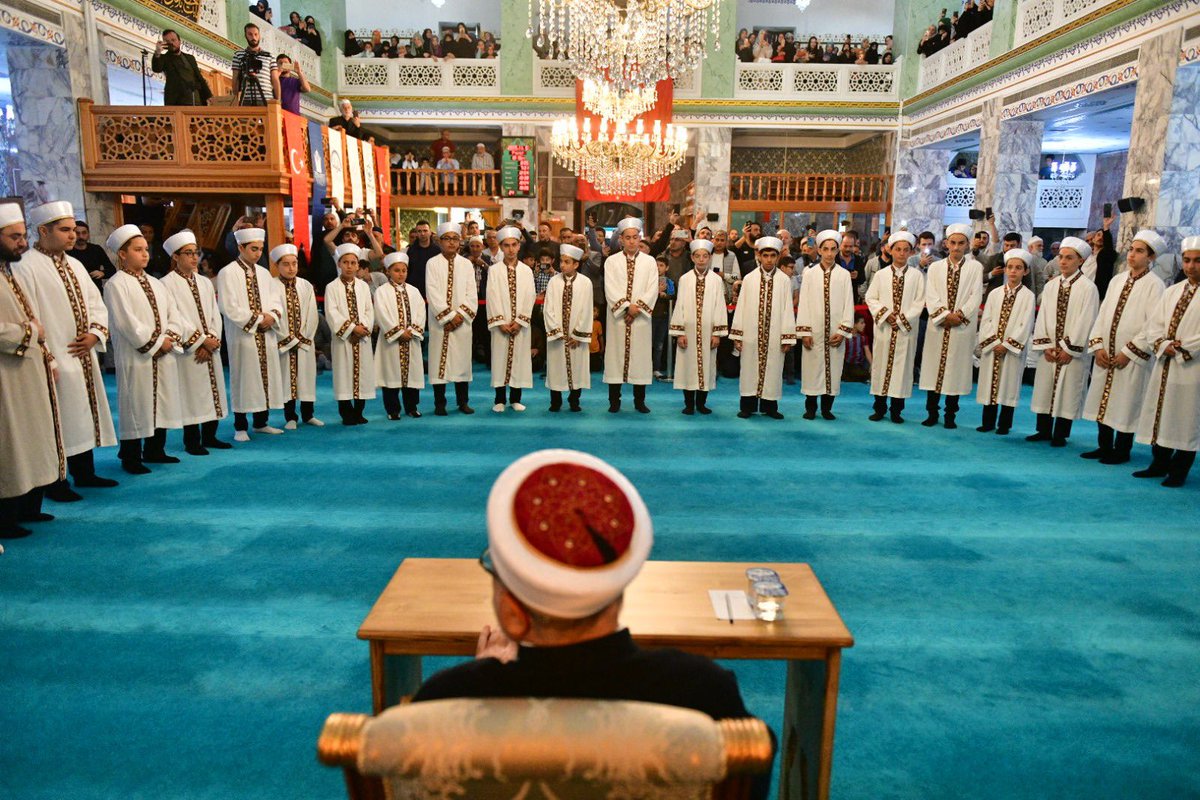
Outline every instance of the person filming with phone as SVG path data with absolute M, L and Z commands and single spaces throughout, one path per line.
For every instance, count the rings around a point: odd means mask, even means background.
M 175 30 L 165 29 L 160 41 L 156 42 L 154 53 L 151 60 L 151 68 L 153 72 L 163 73 L 165 77 L 164 106 L 198 106 L 207 105 L 212 97 L 211 89 L 201 73 L 194 55 L 182 53 L 180 37 Z

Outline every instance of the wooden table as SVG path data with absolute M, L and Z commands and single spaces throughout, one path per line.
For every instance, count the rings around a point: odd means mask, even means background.
M 642 647 L 672 647 L 713 658 L 787 660 L 784 716 L 780 754 L 780 798 L 827 798 L 829 793 L 841 652 L 855 641 L 809 566 L 802 563 L 656 562 L 648 562 L 626 591 L 621 620 Z M 425 655 L 473 655 L 482 625 L 493 622 L 491 578 L 473 559 L 407 559 L 403 561 L 358 631 L 358 638 L 369 641 L 374 712 L 378 712 L 415 692 L 422 680 L 421 657 Z M 789 590 L 784 619 L 769 624 L 755 620 L 729 622 L 715 618 L 707 590 L 745 588 L 745 568 L 762 565 L 776 570 Z

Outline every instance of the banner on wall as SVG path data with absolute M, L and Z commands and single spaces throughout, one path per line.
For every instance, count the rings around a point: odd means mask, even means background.
M 362 166 L 360 151 L 360 141 L 352 136 L 345 136 L 345 169 L 348 174 L 350 186 L 352 207 L 356 209 L 361 208 L 364 204 Z
M 326 168 L 324 161 L 323 125 L 311 120 L 307 124 L 310 158 L 310 172 L 312 178 L 310 216 L 310 241 L 316 241 L 320 247 L 324 233 L 323 224 L 325 209 L 323 200 L 327 195 L 328 188 Z M 310 253 L 309 262 L 311 266 L 314 259 Z M 294 230 L 299 231 L 298 224 Z
M 345 192 L 345 185 L 343 143 L 346 137 L 343 131 L 339 129 L 331 128 L 328 130 L 329 152 L 328 176 L 329 182 L 329 194 L 340 203 L 344 202 Z
M 577 180 L 577 199 L 582 201 L 635 203 L 668 202 L 670 198 L 669 175 L 660 180 L 644 187 L 639 193 L 629 196 L 606 195 L 601 193 L 588 181 L 581 179 Z M 656 121 L 660 123 L 663 131 L 673 118 L 673 80 L 667 79 L 656 83 L 657 99 L 654 106 L 628 123 L 627 130 L 636 128 L 637 120 L 643 120 L 645 131 L 652 131 Z M 585 120 L 590 118 L 592 130 L 598 130 L 602 119 L 586 109 L 582 100 L 583 83 L 576 80 L 576 117 L 579 130 L 583 129 Z
M 392 245 L 392 222 L 390 206 L 391 185 L 390 176 L 390 154 L 388 148 L 384 146 L 375 146 L 374 151 L 377 181 L 376 182 L 376 190 L 378 197 L 379 222 L 383 230 L 383 239 L 386 244 Z
M 290 112 L 283 111 L 285 147 L 290 178 L 290 184 L 292 199 L 294 244 L 308 256 L 311 245 L 309 218 L 309 171 L 305 151 L 306 119 Z
M 363 176 L 364 196 L 364 203 L 365 207 L 378 210 L 378 203 L 377 183 L 375 172 L 375 162 L 374 147 L 369 141 L 360 141 L 361 167 Z
M 529 137 L 507 137 L 501 139 L 501 193 L 503 197 L 531 197 L 535 194 L 536 180 L 536 172 L 534 156 L 534 139 Z

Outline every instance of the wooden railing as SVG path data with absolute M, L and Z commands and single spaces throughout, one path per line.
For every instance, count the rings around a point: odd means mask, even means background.
M 425 207 L 434 205 L 462 205 L 464 200 L 472 207 L 498 207 L 500 191 L 500 170 L 473 170 L 469 169 L 447 170 L 422 168 L 418 169 L 392 169 L 392 197 L 395 204 L 408 207 Z
M 888 175 L 865 174 L 743 173 L 731 173 L 731 210 L 754 211 L 819 211 L 832 210 L 854 212 L 884 212 L 890 204 L 893 178 Z

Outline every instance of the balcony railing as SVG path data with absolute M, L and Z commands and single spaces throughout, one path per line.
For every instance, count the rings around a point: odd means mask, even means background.
M 566 61 L 558 60 L 534 59 L 533 94 L 539 97 L 556 97 L 573 98 L 575 94 L 575 77 Z M 700 98 L 701 69 L 697 68 L 675 79 L 674 98 Z
M 855 102 L 894 102 L 898 101 L 899 63 L 891 65 L 869 65 L 782 63 L 739 63 L 737 65 L 734 93 L 734 99 L 805 100 Z
M 1059 29 L 1093 12 L 1098 8 L 1108 4 L 1112 0 L 1021 0 L 1018 6 L 1014 35 L 1014 47 L 1020 46 Z
M 450 59 L 446 60 L 418 59 L 347 58 L 339 53 L 338 60 L 338 91 L 343 94 L 368 94 L 380 96 L 456 96 L 461 97 L 496 96 L 500 94 L 500 59 Z
M 994 22 L 990 22 L 973 31 L 967 37 L 954 42 L 943 49 L 921 60 L 919 74 L 919 89 L 924 91 L 940 85 L 989 60 Z
M 890 175 L 858 174 L 839 175 L 791 173 L 731 173 L 731 210 L 777 211 L 782 210 L 813 211 L 835 210 L 853 212 L 882 212 L 890 205 L 893 179 Z
M 392 169 L 392 192 L 395 197 L 413 201 L 405 205 L 442 205 L 453 199 L 470 199 L 473 207 L 498 205 L 496 199 L 500 194 L 500 171 L 460 169 L 451 171 L 435 169 Z
M 324 87 L 321 69 L 321 59 L 313 50 L 280 30 L 267 24 L 261 24 L 260 28 L 262 48 L 276 56 L 285 54 L 292 58 L 300 67 L 304 75 L 314 84 Z

